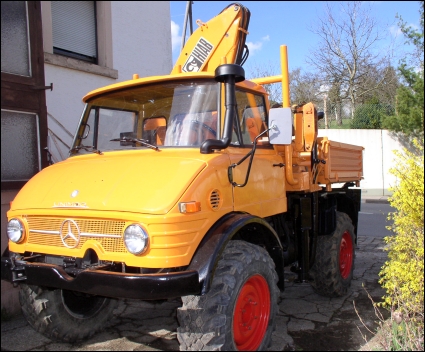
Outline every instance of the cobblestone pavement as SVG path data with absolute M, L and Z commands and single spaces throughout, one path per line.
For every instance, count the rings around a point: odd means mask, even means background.
M 376 328 L 377 318 L 371 301 L 367 293 L 376 301 L 380 300 L 384 292 L 377 282 L 380 269 L 386 258 L 386 254 L 383 250 L 384 243 L 382 238 L 359 236 L 353 282 L 350 293 L 344 297 L 331 299 L 315 294 L 309 284 L 295 284 L 296 275 L 288 271 L 286 275 L 286 289 L 281 295 L 282 299 L 277 320 L 277 327 L 274 333 L 270 350 L 314 350 L 318 351 L 335 350 L 359 350 L 365 343 L 364 334 L 368 339 L 372 336 L 363 325 L 354 308 L 354 304 L 364 324 L 372 331 Z M 15 317 L 9 321 L 1 323 L 1 351 L 16 351 L 20 350 L 35 351 L 151 351 L 159 350 L 178 351 L 179 347 L 176 336 L 177 323 L 176 316 L 176 308 L 181 304 L 180 300 L 165 301 L 152 303 L 133 300 L 120 300 L 114 315 L 104 331 L 81 343 L 73 344 L 53 342 L 34 331 L 26 322 L 22 315 Z

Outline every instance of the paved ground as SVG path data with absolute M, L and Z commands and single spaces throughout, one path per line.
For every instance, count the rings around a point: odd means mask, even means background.
M 270 350 L 314 350 L 318 351 L 335 350 L 359 350 L 365 343 L 363 336 L 372 337 L 363 326 L 354 308 L 354 303 L 362 319 L 369 329 L 375 330 L 377 318 L 371 302 L 366 293 L 365 288 L 374 300 L 379 301 L 384 293 L 377 282 L 379 271 L 387 255 L 383 250 L 383 240 L 379 237 L 359 236 L 354 277 L 351 293 L 347 297 L 333 299 L 325 298 L 314 293 L 309 284 L 302 285 L 294 283 L 295 275 L 288 271 L 286 277 L 286 289 L 282 296 L 276 330 L 273 336 L 273 342 Z M 16 351 L 20 350 L 33 351 L 149 351 L 160 350 L 177 351 L 179 348 L 176 336 L 177 321 L 175 312 L 180 303 L 178 300 L 150 303 L 131 300 L 121 300 L 113 318 L 105 330 L 85 342 L 76 344 L 57 343 L 43 337 L 32 329 L 21 315 L 1 324 L 1 351 Z

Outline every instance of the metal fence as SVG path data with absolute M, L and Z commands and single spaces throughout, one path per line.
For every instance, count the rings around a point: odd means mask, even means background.
M 395 111 L 393 106 L 381 104 L 363 104 L 357 106 L 353 114 L 349 104 L 344 104 L 329 106 L 326 107 L 326 113 L 324 107 L 324 103 L 316 105 L 318 111 L 325 111 L 325 117 L 319 121 L 319 129 L 327 129 L 383 129 L 382 123 L 386 116 L 393 116 Z

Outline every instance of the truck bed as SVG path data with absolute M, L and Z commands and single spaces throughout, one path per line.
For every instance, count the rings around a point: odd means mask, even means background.
M 319 159 L 325 160 L 325 164 L 321 163 L 319 167 L 318 176 L 319 183 L 329 185 L 333 183 L 352 182 L 358 183 L 363 177 L 363 161 L 362 154 L 364 149 L 363 147 L 349 144 L 332 141 L 325 137 L 319 137 L 318 142 L 319 152 L 318 150 Z

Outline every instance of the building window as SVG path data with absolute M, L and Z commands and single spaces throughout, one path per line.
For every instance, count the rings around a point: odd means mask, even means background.
M 52 25 L 53 53 L 86 61 L 97 64 L 97 57 L 96 24 L 96 6 L 94 1 L 51 1 Z
M 24 76 L 31 76 L 29 41 L 27 15 L 27 3 L 24 1 L 2 1 L 1 4 L 1 57 L 1 72 L 4 72 Z
M 40 161 L 39 142 L 38 119 L 37 114 L 14 111 L 2 110 L 1 111 L 1 178 L 2 182 L 19 181 L 27 181 L 41 169 Z

